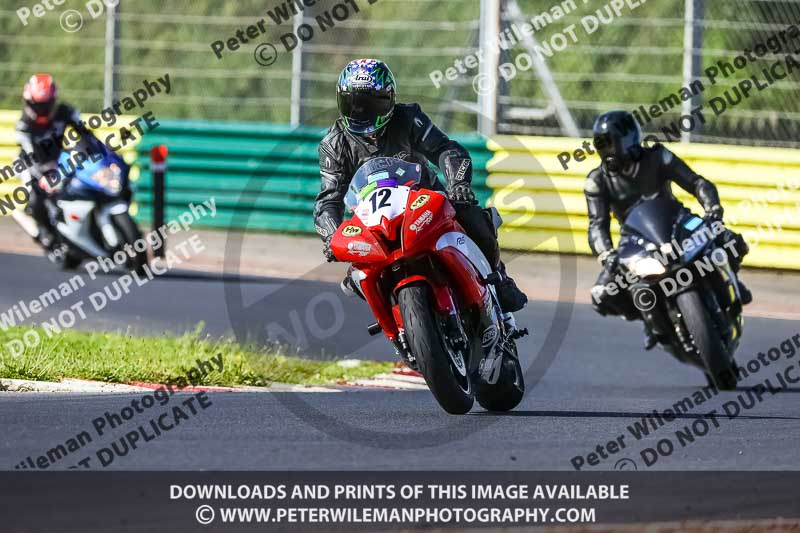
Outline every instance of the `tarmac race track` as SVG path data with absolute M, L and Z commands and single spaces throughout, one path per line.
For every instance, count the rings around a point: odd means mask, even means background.
M 391 469 L 402 470 L 569 469 L 584 460 L 582 469 L 759 470 L 800 470 L 798 383 L 777 394 L 763 393 L 759 399 L 749 388 L 768 378 L 774 386 L 781 386 L 774 374 L 793 365 L 790 378 L 800 378 L 800 353 L 763 364 L 735 391 L 698 399 L 706 381 L 699 371 L 680 364 L 660 350 L 641 350 L 641 325 L 598 317 L 588 306 L 533 302 L 517 319 L 535 333 L 518 344 L 529 386 L 525 400 L 512 414 L 490 415 L 476 407 L 469 416 L 446 416 L 427 391 L 351 390 L 334 393 L 209 393 L 211 404 L 166 433 L 113 460 L 109 469 L 257 469 Z M 79 328 L 158 334 L 190 330 L 201 320 L 212 335 L 230 334 L 266 342 L 265 330 L 284 333 L 278 340 L 299 340 L 302 355 L 392 359 L 392 350 L 382 338 L 369 338 L 364 327 L 372 318 L 362 301 L 339 298 L 336 284 L 251 278 L 226 281 L 220 274 L 173 273 L 133 289 L 123 300 L 111 303 L 100 313 L 93 313 L 87 297 L 118 279 L 106 274 L 44 311 L 38 318 L 47 320 L 79 300 L 87 300 L 88 317 Z M 70 395 L 0 392 L 0 468 L 11 469 L 29 455 L 35 457 L 74 436 L 108 411 L 116 413 L 141 395 Z M 1 311 L 21 300 L 30 301 L 68 277 L 39 257 L 0 254 L 6 277 L 0 301 Z M 741 365 L 800 332 L 797 322 L 749 317 L 737 359 Z M 155 406 L 110 435 L 57 462 L 54 467 L 66 467 L 112 442 L 177 403 L 174 398 L 166 407 Z M 649 436 L 636 437 L 628 427 L 654 411 L 662 412 L 689 398 L 695 404 L 673 420 L 659 422 L 654 415 Z M 648 467 L 640 452 L 666 439 L 675 448 Z M 557 316 L 562 328 L 550 326 Z M 245 295 L 237 306 L 236 294 Z

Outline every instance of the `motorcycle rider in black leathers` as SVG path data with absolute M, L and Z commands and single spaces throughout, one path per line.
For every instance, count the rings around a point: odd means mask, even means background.
M 640 317 L 627 290 L 612 295 L 606 289 L 617 274 L 618 259 L 610 235 L 610 220 L 611 212 L 622 223 L 635 203 L 644 197 L 660 196 L 673 198 L 671 187 L 672 181 L 694 196 L 704 208 L 706 219 L 722 222 L 723 212 L 715 185 L 690 169 L 686 163 L 661 144 L 646 148 L 641 145 L 641 131 L 634 117 L 625 111 L 612 111 L 599 116 L 593 125 L 594 145 L 603 163 L 587 175 L 584 191 L 588 207 L 589 223 L 588 238 L 592 252 L 596 255 L 603 268 L 592 290 L 592 306 L 601 315 L 621 315 L 631 319 Z M 743 237 L 727 229 L 718 237 L 723 243 L 733 239 L 736 257 L 729 257 L 733 269 L 738 272 L 742 260 L 749 250 Z M 743 304 L 751 303 L 752 295 L 740 280 L 739 285 Z M 645 348 L 650 350 L 656 343 L 656 338 L 645 328 Z
M 335 260 L 329 246 L 332 237 L 343 220 L 343 200 L 351 179 L 359 167 L 368 160 L 377 157 L 394 157 L 421 164 L 424 170 L 423 187 L 445 192 L 455 208 L 457 220 L 479 247 L 501 277 L 496 286 L 501 306 L 505 312 L 516 312 L 525 306 L 527 298 L 505 272 L 500 256 L 496 233 L 489 213 L 478 206 L 471 188 L 472 162 L 466 149 L 439 130 L 417 104 L 395 104 L 395 78 L 383 62 L 372 59 L 363 59 L 350 62 L 341 73 L 337 86 L 337 97 L 340 116 L 319 145 L 321 189 L 316 199 L 314 211 L 315 228 L 324 241 L 324 254 L 329 261 Z M 446 189 L 442 187 L 434 171 L 428 165 L 429 161 L 437 165 L 444 173 L 447 183 Z M 352 289 L 350 278 L 346 276 L 342 286 Z
M 51 248 L 54 244 L 55 231 L 47 203 L 47 197 L 54 194 L 53 187 L 63 186 L 63 183 L 53 183 L 57 174 L 53 173 L 49 179 L 45 178 L 47 171 L 54 168 L 63 147 L 64 135 L 68 126 L 75 128 L 79 135 L 91 135 L 81 122 L 78 110 L 66 104 L 57 102 L 57 89 L 52 77 L 47 74 L 38 74 L 31 76 L 23 91 L 24 106 L 22 115 L 16 125 L 16 139 L 21 151 L 20 158 L 30 165 L 24 174 L 20 176 L 22 182 L 30 184 L 31 190 L 26 212 L 35 219 L 39 228 L 39 235 L 36 239 L 46 248 Z

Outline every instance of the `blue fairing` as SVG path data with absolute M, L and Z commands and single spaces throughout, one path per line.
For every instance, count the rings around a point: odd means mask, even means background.
M 58 159 L 59 171 L 68 182 L 69 192 L 78 193 L 92 191 L 98 192 L 111 197 L 119 196 L 128 186 L 129 167 L 120 156 L 97 141 L 86 147 L 82 146 L 70 151 L 62 151 Z M 98 172 L 108 168 L 115 169 L 119 174 L 120 186 L 119 190 L 112 190 L 97 181 L 96 176 Z M 87 161 L 80 161 L 85 156 Z

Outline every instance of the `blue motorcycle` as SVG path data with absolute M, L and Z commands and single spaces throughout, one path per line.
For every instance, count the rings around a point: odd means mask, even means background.
M 132 196 L 129 178 L 130 168 L 120 155 L 109 149 L 95 137 L 87 135 L 72 148 L 62 151 L 55 165 L 45 170 L 45 177 L 40 180 L 47 188 L 57 191 L 48 201 L 52 219 L 57 232 L 55 243 L 48 256 L 67 270 L 77 269 L 83 261 L 103 257 L 112 257 L 114 253 L 124 249 L 133 250 L 128 256 L 125 266 L 131 270 L 141 271 L 148 261 L 147 250 L 142 234 L 129 212 Z M 36 223 L 31 220 L 18 222 L 31 234 L 34 230 L 25 227 Z

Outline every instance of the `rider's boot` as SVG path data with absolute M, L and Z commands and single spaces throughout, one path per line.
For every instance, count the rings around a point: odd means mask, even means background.
M 35 239 L 46 249 L 51 249 L 54 243 L 53 234 L 46 228 L 40 226 L 39 233 Z
M 644 349 L 649 351 L 656 346 L 657 342 L 657 338 L 652 331 L 649 325 L 645 321 L 644 326 Z
M 747 305 L 751 303 L 753 298 L 751 292 L 737 276 L 737 279 L 742 305 Z
M 503 311 L 512 313 L 521 310 L 526 306 L 528 299 L 525 293 L 520 290 L 512 278 L 507 275 L 504 263 L 501 261 L 497 270 L 500 278 L 496 285 L 496 289 L 499 301 Z

